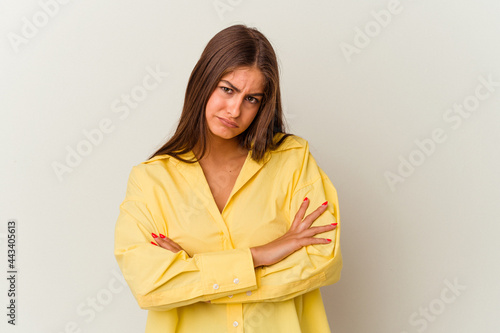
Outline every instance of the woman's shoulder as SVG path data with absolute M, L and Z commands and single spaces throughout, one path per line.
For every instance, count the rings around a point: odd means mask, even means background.
M 157 155 L 153 157 L 143 161 L 139 163 L 139 165 L 146 164 L 150 164 L 156 161 L 167 162 L 168 160 L 171 156 L 166 154 L 160 154 L 162 155 Z
M 166 154 L 160 154 L 146 160 L 144 160 L 132 166 L 131 173 L 138 175 L 138 177 L 145 177 L 145 176 L 154 178 L 165 173 L 165 172 L 169 173 L 171 169 L 175 166 L 177 160 L 171 156 Z
M 166 154 L 161 154 L 135 164 L 131 166 L 129 177 L 134 183 L 141 184 L 143 191 L 151 185 L 158 184 L 159 181 L 171 178 L 177 175 L 176 169 L 177 160 L 171 156 Z
M 300 150 L 307 150 L 309 145 L 307 140 L 302 137 L 295 134 L 290 134 L 287 136 L 282 140 L 282 138 L 287 134 L 283 133 L 276 133 L 274 137 L 275 142 L 278 143 L 281 139 L 282 141 L 281 143 L 274 152 L 277 152 L 293 150 L 299 149 Z
M 143 165 L 157 165 L 165 167 L 165 166 L 170 165 L 174 166 L 178 164 L 182 160 L 180 160 L 173 156 L 168 154 L 159 154 L 139 163 L 138 166 Z M 189 161 L 193 161 L 195 158 L 195 156 L 191 149 L 185 153 L 180 153 L 176 155 L 182 159 L 188 160 Z

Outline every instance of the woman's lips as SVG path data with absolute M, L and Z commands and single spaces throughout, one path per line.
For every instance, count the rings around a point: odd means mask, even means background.
M 231 122 L 228 120 L 224 118 L 219 118 L 222 123 L 229 127 L 235 128 L 238 127 L 235 123 Z

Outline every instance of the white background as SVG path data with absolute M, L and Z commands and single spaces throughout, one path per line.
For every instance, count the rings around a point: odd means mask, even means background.
M 3 0 L 0 5 L 1 210 L 0 214 L 1 276 L 7 275 L 7 220 L 16 219 L 18 243 L 17 326 L 7 325 L 7 278 L 0 278 L 1 332 L 144 332 L 147 311 L 140 309 L 131 294 L 115 277 L 120 275 L 113 253 L 114 228 L 131 167 L 146 159 L 172 135 L 181 111 L 187 79 L 207 42 L 218 31 L 237 22 L 256 27 L 270 39 L 280 59 L 283 95 L 289 131 L 308 140 L 315 157 L 338 191 L 342 229 L 341 240 L 344 265 L 341 281 L 321 289 L 333 333 L 498 332 L 500 300 L 499 272 L 500 122 L 500 3 L 494 0 L 470 1 L 432 0 L 370 1 L 191 1 L 72 1 L 68 3 Z M 70 171 L 58 176 L 53 163 L 66 164 L 67 153 L 88 141 L 83 131 L 94 131 L 105 118 L 113 126 Z M 123 106 L 122 95 L 138 93 L 148 69 L 169 73 L 127 114 L 114 112 L 113 103 Z M 470 110 L 460 115 L 451 109 L 465 103 Z M 391 187 L 386 174 L 402 175 Z M 440 131 L 440 141 L 429 144 L 433 131 Z M 488 91 L 479 78 L 493 82 Z M 51 16 L 45 13 L 40 3 L 47 3 Z M 404 159 L 415 166 L 401 167 Z

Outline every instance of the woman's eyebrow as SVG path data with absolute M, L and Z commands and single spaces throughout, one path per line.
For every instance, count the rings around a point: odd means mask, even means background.
M 242 91 L 236 87 L 230 82 L 226 80 L 221 80 L 221 82 L 223 82 L 229 85 L 231 88 L 232 89 L 239 93 Z M 251 94 L 248 95 L 252 96 L 264 96 L 264 94 L 262 93 L 255 93 Z

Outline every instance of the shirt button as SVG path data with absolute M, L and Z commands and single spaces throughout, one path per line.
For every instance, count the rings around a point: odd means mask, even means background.
M 232 281 L 236 284 L 240 283 L 239 282 L 239 279 L 237 278 L 236 278 Z
M 233 324 L 234 327 L 237 327 L 239 323 L 236 321 L 234 321 Z
M 218 289 L 219 287 L 219 285 L 218 284 L 214 284 L 213 287 L 214 289 Z
M 252 295 L 252 292 L 251 291 L 247 291 L 246 294 L 248 296 Z
M 234 296 L 232 295 L 228 295 L 228 298 L 232 298 Z

